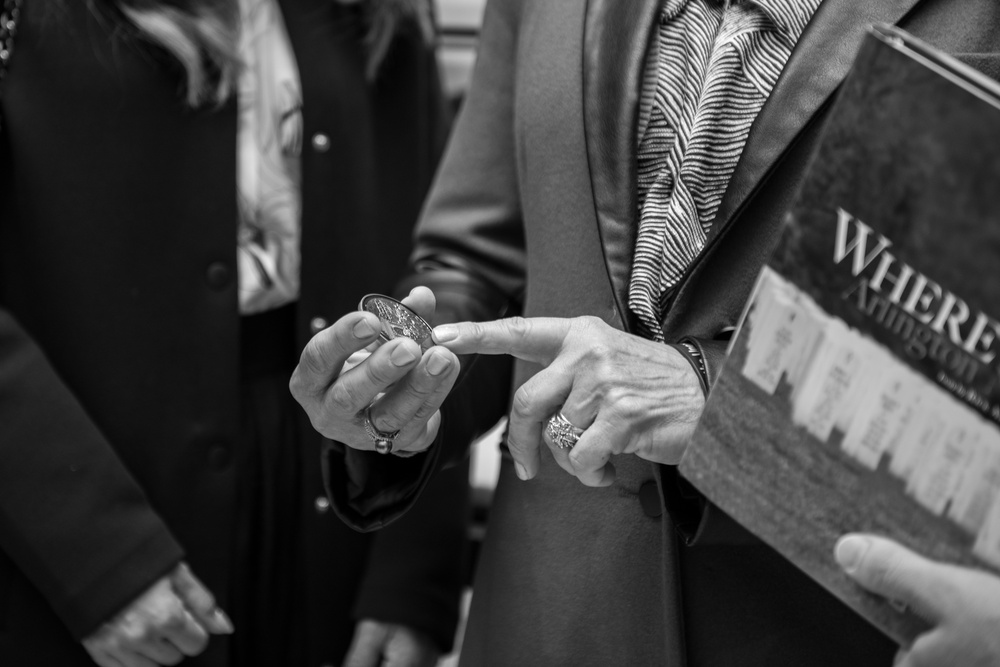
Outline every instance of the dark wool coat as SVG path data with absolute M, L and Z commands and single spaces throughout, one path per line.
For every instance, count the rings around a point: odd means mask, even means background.
M 658 665 L 704 667 L 890 666 L 895 647 L 849 610 L 683 485 L 673 469 L 625 455 L 614 459 L 618 477 L 611 488 L 585 488 L 544 455 L 538 478 L 520 483 L 508 461 L 502 469 L 477 576 L 463 655 L 463 665 Z M 635 132 L 643 66 L 660 0 L 493 0 L 487 8 L 478 69 L 419 227 L 415 282 L 424 282 L 442 293 L 447 318 L 497 317 L 506 303 L 521 304 L 525 316 L 596 316 L 627 332 L 635 329 L 625 301 L 637 229 Z M 893 22 L 994 76 L 1000 75 L 1000 4 L 993 0 L 825 0 L 807 27 L 754 126 L 712 228 L 706 250 L 687 273 L 663 325 L 669 342 L 690 336 L 704 351 L 713 379 L 724 356 L 726 334 L 734 326 L 802 176 L 830 100 L 849 67 L 868 24 Z M 375 528 L 402 514 L 434 464 L 380 462 L 365 453 L 331 450 L 330 461 L 349 460 L 349 469 L 331 468 L 330 489 L 339 512 L 354 525 Z M 491 359 L 480 357 L 444 410 L 444 435 L 432 455 L 447 459 L 468 434 L 503 413 L 505 397 L 537 369 L 526 363 L 516 364 L 513 383 L 485 371 Z M 465 399 L 482 414 L 481 423 L 472 423 Z
M 232 448 L 240 425 L 240 329 L 236 285 L 236 103 L 193 111 L 182 102 L 183 74 L 164 54 L 125 35 L 122 27 L 81 0 L 26 0 L 11 67 L 3 85 L 0 143 L 0 664 L 11 667 L 92 665 L 78 642 L 184 558 L 226 609 L 234 563 L 233 525 L 237 510 Z M 364 290 L 391 289 L 410 251 L 411 228 L 443 143 L 445 121 L 433 56 L 411 28 L 401 33 L 374 85 L 364 80 L 364 30 L 357 7 L 326 0 L 280 0 L 301 74 L 304 103 L 302 283 L 294 358 L 316 327 L 355 307 Z M 300 575 L 310 584 L 294 621 L 304 628 L 310 665 L 339 664 L 353 630 L 353 615 L 405 623 L 430 633 L 443 646 L 450 644 L 457 615 L 467 485 L 460 471 L 442 479 L 414 521 L 379 536 L 353 532 L 328 512 L 318 465 L 322 439 L 304 424 L 311 437 L 301 443 L 303 468 L 298 510 Z M 226 665 L 227 640 L 217 639 L 192 665 Z

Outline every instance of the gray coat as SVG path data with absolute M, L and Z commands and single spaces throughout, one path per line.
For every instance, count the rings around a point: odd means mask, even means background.
M 508 461 L 503 465 L 477 576 L 462 665 L 506 665 L 889 666 L 896 647 L 778 556 L 688 489 L 672 469 L 625 455 L 614 461 L 618 476 L 612 488 L 586 488 L 543 455 L 540 474 L 530 482 L 518 482 Z M 634 328 L 625 300 L 637 228 L 635 132 L 642 70 L 659 0 L 493 0 L 487 8 L 480 58 L 473 85 L 418 229 L 414 281 L 438 291 L 448 318 L 496 317 L 504 308 L 519 307 L 526 316 L 597 316 L 624 331 Z M 831 96 L 846 73 L 869 23 L 891 22 L 997 76 L 1000 71 L 1000 5 L 994 0 L 825 0 L 807 28 L 753 128 L 712 229 L 707 248 L 687 274 L 663 325 L 669 341 L 688 337 L 703 349 L 713 379 L 724 355 L 726 331 L 734 325 L 803 174 Z M 445 434 L 426 462 L 382 463 L 363 453 L 332 452 L 333 471 L 347 455 L 352 473 L 332 473 L 330 490 L 342 516 L 360 527 L 377 527 L 402 512 L 433 467 L 504 411 L 496 392 L 516 388 L 537 369 L 518 362 L 512 384 L 488 371 L 486 358 L 480 359 L 444 411 Z M 343 493 L 349 477 L 353 500 Z

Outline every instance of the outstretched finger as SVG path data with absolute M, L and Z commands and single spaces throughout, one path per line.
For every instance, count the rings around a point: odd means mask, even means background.
M 939 622 L 952 602 L 954 591 L 948 575 L 950 570 L 947 566 L 933 562 L 890 540 L 873 535 L 849 534 L 840 538 L 835 547 L 835 556 L 845 573 L 866 589 L 883 597 L 906 604 L 916 613 L 932 623 Z
M 434 329 L 433 338 L 436 343 L 447 347 L 457 354 L 507 354 L 524 360 L 546 365 L 550 364 L 558 354 L 569 331 L 571 320 L 564 318 L 527 318 L 515 317 L 485 322 L 465 322 L 441 325 Z

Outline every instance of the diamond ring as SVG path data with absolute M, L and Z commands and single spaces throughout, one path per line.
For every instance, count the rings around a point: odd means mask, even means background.
M 565 450 L 571 450 L 576 444 L 585 430 L 575 426 L 564 416 L 561 411 L 548 420 L 545 431 L 554 444 L 560 449 Z

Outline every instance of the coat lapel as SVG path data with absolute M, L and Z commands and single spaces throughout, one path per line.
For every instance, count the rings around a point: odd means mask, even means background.
M 633 321 L 626 302 L 637 228 L 637 200 L 636 129 L 643 70 L 648 44 L 660 0 L 589 0 L 585 24 L 583 64 L 583 90 L 584 122 L 595 209 L 609 277 L 612 283 L 618 311 L 627 330 Z
M 585 25 L 583 65 L 584 122 L 595 209 L 608 273 L 613 288 L 619 313 L 627 329 L 632 329 L 635 321 L 626 304 L 638 222 L 636 174 L 636 127 L 644 64 L 660 0 L 589 0 Z M 920 0 L 824 0 L 807 27 L 750 132 L 746 146 L 724 196 L 708 238 L 709 245 L 721 233 L 810 119 L 827 101 L 848 72 L 867 26 L 877 22 L 898 23 Z
M 813 116 L 830 97 L 848 72 L 868 26 L 875 23 L 897 23 L 920 0 L 825 0 L 817 10 L 792 53 L 776 84 L 751 129 L 748 139 L 708 236 L 707 244 L 711 244 L 730 223 L 743 204 L 760 185 L 771 168 Z

